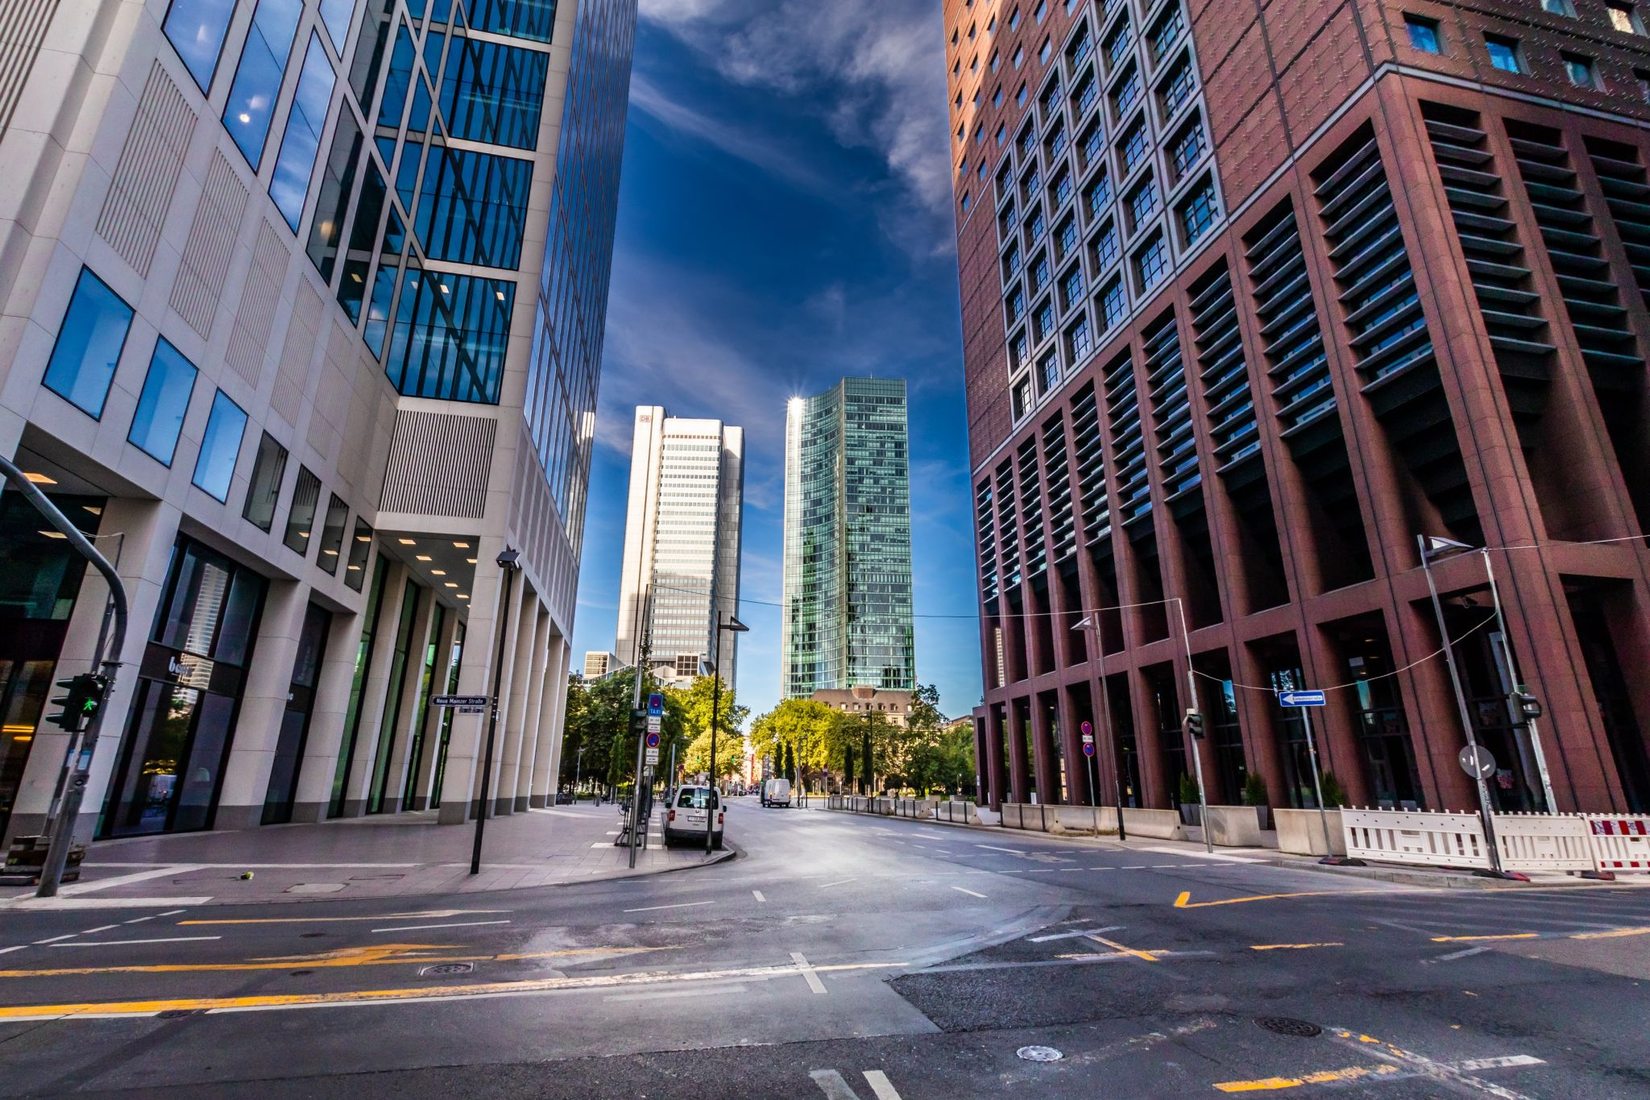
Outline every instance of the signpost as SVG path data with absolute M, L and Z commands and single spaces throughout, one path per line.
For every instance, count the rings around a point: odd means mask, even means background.
M 431 701 L 432 705 L 438 707 L 471 708 L 485 708 L 490 702 L 490 696 L 482 695 L 436 695 Z
M 1315 795 L 1319 811 L 1326 851 L 1323 863 L 1338 863 L 1342 860 L 1334 854 L 1322 791 L 1319 765 L 1310 713 L 1311 708 L 1326 706 L 1326 693 L 1322 690 L 1312 689 L 1280 690 L 1277 695 L 1280 706 L 1298 708 L 1303 725 L 1310 759 Z
M 1458 755 L 1458 763 L 1466 774 L 1477 779 L 1487 779 L 1494 775 L 1497 769 L 1497 764 L 1492 753 L 1482 745 L 1474 743 L 1462 748 Z

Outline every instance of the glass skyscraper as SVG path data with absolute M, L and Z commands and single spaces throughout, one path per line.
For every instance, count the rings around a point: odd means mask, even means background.
M 819 690 L 866 686 L 907 691 L 915 686 L 912 593 L 908 423 L 905 381 L 849 378 L 820 395 L 791 399 L 787 414 L 781 691 L 785 698 L 807 697 Z

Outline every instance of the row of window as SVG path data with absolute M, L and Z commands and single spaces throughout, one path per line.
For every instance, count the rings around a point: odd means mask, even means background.
M 1530 69 L 1519 38 L 1485 32 L 1482 37 L 1491 66 L 1512 73 L 1528 73 Z M 1437 19 L 1406 13 L 1404 20 L 1406 35 L 1411 48 L 1424 52 L 1441 55 L 1448 52 L 1443 31 Z M 1560 55 L 1566 75 L 1571 83 L 1582 88 L 1605 90 L 1605 85 L 1598 71 L 1596 58 L 1571 51 L 1561 51 Z M 1617 30 L 1643 35 L 1645 31 L 1635 8 L 1624 4 L 1609 4 L 1612 21 Z M 1574 16 L 1574 9 L 1569 0 L 1541 0 L 1545 11 Z M 1640 98 L 1650 99 L 1650 74 L 1635 71 Z

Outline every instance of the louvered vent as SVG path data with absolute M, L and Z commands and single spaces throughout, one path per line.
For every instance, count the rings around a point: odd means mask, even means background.
M 1042 428 L 1042 441 L 1047 489 L 1046 499 L 1049 512 L 1051 543 L 1055 564 L 1064 563 L 1076 553 L 1078 542 L 1075 515 L 1073 509 L 1063 418 L 1057 414 Z
M 1286 439 L 1297 445 L 1291 434 L 1335 409 L 1335 398 L 1293 207 L 1286 201 L 1246 238 L 1246 255 L 1273 397 Z
M 1073 402 L 1073 438 L 1081 503 L 1081 522 L 1083 541 L 1090 544 L 1110 533 L 1111 515 L 1104 471 L 1104 453 L 1094 384 L 1088 383 L 1076 395 Z
M 491 418 L 409 410 L 398 412 L 380 507 L 382 511 L 480 519 L 484 513 L 497 421 Z
M 1015 520 L 1014 507 L 1014 480 L 1012 462 L 1005 462 L 996 470 L 996 496 L 1002 579 L 1002 586 L 1005 591 L 1015 588 L 1021 582 L 1019 530 Z
M 1144 355 L 1153 414 L 1157 462 L 1168 503 L 1178 516 L 1185 510 L 1186 498 L 1195 492 L 1201 480 L 1182 349 L 1174 314 L 1170 310 L 1144 334 Z M 1200 496 L 1191 504 L 1201 507 Z
M 1637 148 L 1588 136 L 1585 141 L 1614 225 L 1631 265 L 1641 296 L 1650 305 L 1650 186 Z
M 59 0 L 0 0 L 0 139 L 5 135 L 52 20 L 59 5 Z
M 976 509 L 975 513 L 983 599 L 987 602 L 994 601 L 998 593 L 998 569 L 997 546 L 994 524 L 992 483 L 989 478 L 980 483 L 976 491 Z
M 244 282 L 226 354 L 227 363 L 254 390 L 259 388 L 276 308 L 279 302 L 290 255 L 281 237 L 267 221 L 261 221 L 252 261 Z
M 249 193 L 221 151 L 215 153 L 194 215 L 170 296 L 170 306 L 204 339 L 210 339 L 217 308 Z
M 96 231 L 139 275 L 147 278 L 197 119 L 166 70 L 156 61 L 150 74 L 96 223 Z
M 1217 473 L 1229 477 L 1245 459 L 1260 456 L 1258 428 L 1243 349 L 1232 280 L 1224 262 L 1192 288 L 1190 307 L 1196 354 Z
M 1018 448 L 1017 457 L 1023 550 L 1024 575 L 1029 578 L 1039 576 L 1046 572 L 1047 561 L 1043 510 L 1036 437 L 1032 436 Z
M 1131 360 L 1126 354 L 1111 364 L 1105 374 L 1107 416 L 1115 457 L 1121 518 L 1126 525 L 1149 514 L 1152 506 L 1150 495 L 1147 454 L 1140 414 L 1136 381 Z

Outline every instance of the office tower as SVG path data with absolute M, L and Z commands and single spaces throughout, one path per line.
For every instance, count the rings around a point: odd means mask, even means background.
M 0 157 L 14 202 L 0 216 L 0 447 L 114 558 L 132 602 L 131 628 L 90 777 L 81 836 L 235 827 L 439 805 L 442 821 L 462 821 L 478 807 L 481 719 L 431 706 L 434 693 L 500 694 L 492 811 L 511 812 L 550 796 L 557 767 L 636 10 L 635 0 L 173 0 L 169 3 L 27 3 L 8 24 L 0 98 Z M 49 681 L 88 669 L 104 610 L 104 586 L 15 492 L 0 497 L 0 615 L 7 619 L 0 775 L 0 824 L 8 834 L 38 830 L 48 810 L 67 735 L 44 720 Z M 507 606 L 497 559 L 507 547 L 518 553 Z
M 604 679 L 625 667 L 613 653 L 600 651 L 585 651 L 583 668 L 583 680 L 594 681 Z
M 1650 651 L 1646 351 L 1650 346 L 1649 46 L 1640 5 L 1624 0 L 1238 2 L 1234 0 L 946 0 L 946 50 L 986 688 L 977 744 L 992 800 L 1088 801 L 1084 770 L 1075 766 L 1081 722 L 1096 724 L 1105 792 L 1118 770 L 1136 805 L 1170 807 L 1191 764 L 1181 718 L 1194 705 L 1204 718 L 1203 776 L 1211 802 L 1236 803 L 1249 773 L 1262 775 L 1274 807 L 1313 804 L 1302 712 L 1280 708 L 1272 689 L 1326 687 L 1328 704 L 1311 715 L 1324 759 L 1354 804 L 1443 809 L 1476 804 L 1475 788 L 1455 762 L 1470 723 L 1497 761 L 1489 794 L 1502 810 L 1544 806 L 1541 750 L 1558 810 L 1650 809 L 1650 681 L 1630 675 Z M 1522 686 L 1546 709 L 1532 725 L 1511 695 Z M 1448 635 L 1462 675 L 1459 701 L 1441 652 Z M 1443 597 L 1435 616 L 1418 536 Z M 1493 617 L 1496 594 L 1505 607 L 1506 639 Z
M 910 691 L 915 687 L 906 385 L 903 380 L 846 378 L 821 395 L 792 398 L 787 409 L 781 660 L 781 691 L 784 698 L 805 698 L 820 690 L 865 687 Z
M 636 411 L 615 653 L 625 665 L 636 666 L 645 651 L 648 669 L 664 683 L 683 687 L 716 664 L 717 626 L 738 612 L 744 461 L 743 430 L 717 420 L 669 417 L 661 406 L 639 406 Z M 722 640 L 723 683 L 736 684 L 736 637 Z

